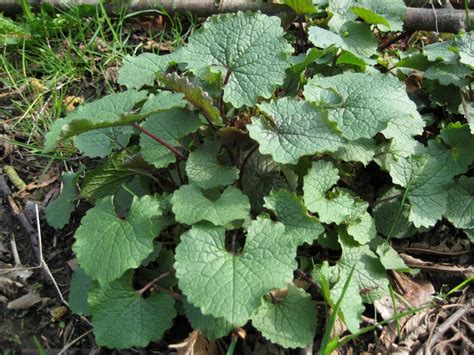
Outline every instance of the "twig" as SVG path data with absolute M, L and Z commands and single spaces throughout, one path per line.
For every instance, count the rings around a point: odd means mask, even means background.
M 425 344 L 425 352 L 429 352 L 433 344 L 434 344 L 445 334 L 447 330 L 464 316 L 468 312 L 472 311 L 474 304 L 474 300 L 472 297 L 466 304 L 455 312 L 449 317 L 434 331 L 433 336 L 430 341 Z
M 258 146 L 259 145 L 255 145 L 247 154 L 243 161 L 240 167 L 240 172 L 238 181 L 238 185 L 241 189 L 242 188 L 242 184 L 243 178 L 245 172 L 245 168 L 249 160 L 253 153 L 257 150 Z
M 59 355 L 63 354 L 72 346 L 84 337 L 91 333 L 92 331 L 92 329 L 90 329 L 84 333 L 78 337 L 77 337 L 63 347 L 61 351 L 57 354 Z
M 68 303 L 64 298 L 61 291 L 48 266 L 43 257 L 42 248 L 42 239 L 40 222 L 38 205 L 36 203 L 35 205 L 36 221 L 37 229 L 38 241 L 40 257 L 40 263 L 43 268 L 46 272 L 50 278 L 53 284 L 57 291 L 59 296 L 62 303 L 69 307 Z
M 22 265 L 21 260 L 18 253 L 18 249 L 17 249 L 15 237 L 13 236 L 11 240 L 10 241 L 12 252 L 15 263 L 15 265 Z
M 147 290 L 151 288 L 158 282 L 162 279 L 171 275 L 175 273 L 175 270 L 170 270 L 160 275 L 149 282 L 143 287 L 139 290 L 137 292 L 141 295 L 143 295 Z
M 298 269 L 295 270 L 296 275 L 300 277 L 300 278 L 314 286 L 320 291 L 321 291 L 321 286 L 315 282 L 312 278 L 302 271 Z
M 178 150 L 165 141 L 161 138 L 155 135 L 154 134 L 143 127 L 136 123 L 133 123 L 133 126 L 152 139 L 162 145 L 169 150 L 178 158 L 183 159 L 181 160 L 186 160 L 186 157 Z
M 409 36 L 414 32 L 412 31 L 404 31 L 387 41 L 379 45 L 379 46 L 377 49 L 377 51 L 382 51 L 402 39 Z

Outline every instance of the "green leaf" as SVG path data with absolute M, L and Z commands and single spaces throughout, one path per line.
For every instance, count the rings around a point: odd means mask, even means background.
M 362 138 L 355 141 L 350 141 L 338 149 L 334 154 L 336 158 L 346 161 L 354 161 L 361 162 L 364 166 L 368 165 L 373 158 L 376 152 L 376 145 L 373 139 Z
M 358 17 L 352 13 L 351 8 L 352 6 L 356 5 L 355 0 L 329 0 L 328 10 L 332 15 L 332 16 L 328 24 L 330 29 L 334 31 L 339 31 L 342 26 L 348 21 L 354 20 Z
M 195 107 L 211 122 L 218 124 L 222 124 L 222 119 L 219 110 L 214 105 L 211 97 L 198 86 L 190 82 L 188 78 L 174 73 L 169 74 L 159 74 L 158 77 L 161 83 L 171 90 L 184 95 L 185 99 Z
M 93 130 L 82 133 L 74 137 L 74 146 L 78 149 L 85 155 L 89 157 L 100 157 L 102 158 L 110 154 L 115 150 L 122 149 L 128 145 L 130 138 L 134 131 L 133 127 L 125 126 L 119 126 L 117 127 L 110 127 Z
M 366 64 L 366 60 L 364 60 L 348 51 L 342 50 L 338 56 L 337 57 L 336 61 L 336 65 L 341 65 L 346 64 L 358 67 L 361 71 L 365 71 Z M 372 60 L 367 60 L 370 64 L 372 64 Z
M 31 34 L 29 29 L 23 24 L 17 23 L 8 17 L 3 16 L 3 13 L 0 13 L 0 47 L 3 46 L 16 44 L 27 39 L 31 38 Z
M 361 244 L 365 244 L 376 237 L 377 232 L 375 222 L 371 215 L 367 211 L 361 214 L 356 210 L 360 209 L 367 208 L 368 204 L 362 202 L 358 202 L 358 207 L 354 208 L 357 212 L 353 215 L 350 216 L 350 220 L 346 221 L 347 225 L 347 233 L 352 236 L 354 240 Z
M 165 70 L 169 62 L 173 59 L 173 55 L 159 55 L 151 53 L 144 53 L 134 57 L 128 55 L 124 58 L 122 66 L 120 70 L 117 82 L 122 85 L 124 85 L 129 89 L 140 89 L 144 86 L 153 86 L 157 72 L 161 72 Z
M 283 30 L 278 17 L 269 17 L 260 13 L 245 13 L 239 12 L 235 14 L 223 14 L 210 17 L 199 31 L 194 32 L 189 38 L 189 44 L 181 49 L 178 55 L 180 60 L 186 63 L 188 68 L 195 73 L 204 68 L 211 66 L 212 70 L 223 75 L 231 73 L 224 88 L 224 101 L 231 103 L 234 107 L 238 108 L 244 105 L 252 106 L 256 103 L 258 97 L 270 98 L 276 86 L 283 84 L 285 77 L 285 70 L 290 66 L 286 56 L 292 52 L 292 48 L 285 39 Z
M 460 178 L 456 180 L 453 186 L 448 193 L 448 202 L 446 211 L 444 215 L 456 228 L 467 229 L 474 229 L 474 178 L 472 177 L 461 176 Z
M 389 121 L 386 128 L 381 132 L 386 138 L 391 139 L 389 150 L 386 154 L 391 154 L 397 157 L 407 157 L 415 153 L 416 150 L 420 143 L 413 138 L 417 135 L 422 135 L 426 123 L 420 115 L 414 115 L 412 116 L 399 116 L 394 118 Z
M 208 189 L 216 187 L 229 185 L 239 178 L 239 171 L 236 167 L 219 164 L 218 156 L 221 146 L 219 142 L 209 142 L 200 146 L 190 154 L 186 164 L 186 172 L 190 182 L 204 189 Z
M 391 247 L 389 243 L 383 242 L 377 246 L 376 252 L 379 257 L 380 261 L 386 270 L 396 270 L 402 272 L 410 272 L 411 270 L 405 263 L 395 250 Z
M 354 12 L 364 20 L 370 23 L 382 24 L 386 26 L 381 26 L 381 29 L 385 31 L 389 30 L 397 32 L 403 30 L 403 21 L 405 16 L 406 8 L 405 2 L 402 0 L 392 0 L 388 1 L 384 0 L 359 0 L 356 5 L 366 9 L 371 10 L 371 12 L 379 15 L 386 20 L 388 24 L 381 22 L 371 22 L 367 20 L 375 19 L 372 15 L 368 18 L 360 15 L 357 10 Z M 352 8 L 353 13 L 355 8 Z
M 204 336 L 210 341 L 214 341 L 229 334 L 234 328 L 234 326 L 224 318 L 215 318 L 209 315 L 203 315 L 200 309 L 185 301 L 183 303 L 186 316 L 191 324 L 193 329 L 201 331 Z
M 115 193 L 114 198 L 114 202 L 115 208 L 118 214 L 122 213 L 126 213 L 129 209 L 133 201 L 134 196 L 140 197 L 151 194 L 151 180 L 149 177 L 141 175 L 136 175 L 128 182 L 122 185 L 122 187 Z
M 338 34 L 316 26 L 310 27 L 308 31 L 308 38 L 316 47 L 325 48 L 332 46 L 345 50 L 360 58 L 364 59 L 365 61 L 370 62 L 369 58 L 376 53 L 377 47 L 377 42 L 373 36 L 369 25 L 363 23 L 353 22 L 346 22 L 341 28 Z
M 122 185 L 130 180 L 136 175 L 144 172 L 144 168 L 146 167 L 140 157 L 136 155 L 128 156 L 128 151 L 123 151 L 113 155 L 103 163 L 89 173 L 87 173 L 81 187 L 81 195 L 94 200 L 102 198 L 106 196 L 113 195 Z
M 402 206 L 402 195 L 395 199 L 394 196 L 401 195 L 402 191 L 396 188 L 392 188 L 382 195 L 376 200 L 377 205 L 373 209 L 373 216 L 375 220 L 377 231 L 381 234 L 389 238 L 394 238 L 399 239 L 411 237 L 416 233 L 416 229 L 409 220 L 410 208 L 409 202 L 405 201 Z M 378 203 L 380 201 L 386 199 L 391 199 L 386 201 Z
M 45 209 L 46 219 L 48 224 L 57 229 L 62 229 L 69 221 L 71 213 L 75 210 L 74 201 L 80 196 L 76 185 L 79 175 L 82 171 L 82 169 L 75 173 L 67 172 L 61 177 L 62 187 L 60 195 L 54 200 L 48 203 L 47 207 Z
M 312 14 L 317 12 L 316 8 L 313 4 L 312 0 L 283 0 L 284 4 L 290 7 L 295 13 L 299 15 Z
M 176 93 L 168 91 L 159 91 L 155 94 L 150 94 L 140 110 L 140 114 L 146 116 L 153 113 L 158 113 L 169 110 L 175 108 L 185 108 L 188 103 L 184 100 L 185 96 L 183 93 Z
M 322 161 L 314 162 L 308 173 L 304 178 L 304 184 L 303 188 L 305 205 L 312 212 L 318 213 L 321 222 L 326 223 L 334 223 L 339 224 L 345 222 L 352 224 L 357 224 L 357 219 L 361 217 L 366 210 L 367 204 L 355 199 L 348 189 L 337 188 L 329 193 L 328 192 L 339 180 L 338 170 L 330 162 Z M 366 226 L 371 227 L 364 221 Z
M 443 41 L 445 42 L 433 43 L 428 45 L 423 48 L 423 53 L 429 61 L 433 62 L 436 61 L 443 61 L 444 63 L 451 64 L 458 62 L 460 56 L 455 52 L 455 48 L 453 45 L 452 41 Z
M 226 225 L 231 222 L 236 220 L 249 218 L 250 204 L 247 196 L 243 194 L 236 188 L 232 186 L 228 186 L 219 197 L 212 199 L 205 196 L 197 186 L 191 185 L 183 185 L 174 194 L 171 200 L 173 212 L 177 221 L 183 223 L 191 225 L 203 220 L 208 221 L 216 225 Z
M 368 245 L 358 246 L 348 235 L 341 231 L 339 235 L 339 239 L 342 250 L 342 255 L 337 264 L 331 268 L 332 276 L 338 280 L 331 290 L 331 298 L 335 300 L 339 299 L 346 281 L 353 269 L 353 274 L 345 295 L 341 303 L 340 310 L 343 315 L 345 324 L 352 333 L 358 332 L 361 315 L 364 309 L 362 302 L 370 303 L 384 296 L 388 293 L 388 284 L 389 284 L 385 270 L 378 258 L 370 249 Z
M 92 284 L 92 280 L 85 272 L 80 266 L 73 273 L 69 293 L 69 307 L 74 314 L 81 315 L 89 315 L 90 311 L 88 303 L 88 292 Z
M 154 250 L 153 240 L 160 231 L 158 223 L 162 212 L 159 199 L 151 196 L 147 196 L 139 198 L 134 198 L 129 214 L 126 219 L 121 219 L 116 215 L 111 197 L 100 200 L 95 207 L 87 212 L 75 234 L 76 241 L 73 245 L 73 249 L 77 256 L 77 260 L 86 273 L 102 285 L 106 284 L 122 276 L 127 270 L 138 267 L 141 263 Z
M 263 207 L 264 199 L 271 191 L 283 188 L 288 188 L 288 184 L 285 178 L 282 174 L 279 166 L 269 155 L 263 155 L 256 151 L 251 156 L 248 160 L 245 170 L 243 172 L 242 184 L 244 193 L 249 197 L 253 211 L 258 214 L 262 211 Z
M 297 60 L 291 64 L 294 64 L 290 68 L 291 73 L 295 74 L 299 74 L 303 72 L 309 65 L 313 63 L 318 59 L 325 56 L 329 53 L 335 49 L 331 46 L 323 50 L 315 48 L 311 48 L 307 51 L 305 56 L 291 57 Z
M 474 31 L 470 31 L 462 35 L 455 40 L 455 44 L 459 53 L 461 63 L 474 67 Z
M 323 89 L 334 90 L 342 99 L 342 105 L 338 107 L 329 107 L 329 119 L 336 121 L 344 136 L 350 140 L 354 140 L 362 138 L 370 138 L 387 127 L 390 121 L 400 116 L 410 120 L 419 118 L 415 103 L 408 98 L 405 89 L 405 85 L 392 76 L 373 72 L 375 73 L 346 73 L 330 77 L 313 77 L 304 88 L 304 94 L 307 100 L 317 102 L 319 95 L 314 94 Z
M 172 321 L 176 314 L 174 307 L 174 299 L 166 293 L 153 294 L 145 299 L 132 287 L 132 279 L 133 273 L 129 272 L 121 278 L 101 288 L 97 287 L 92 288 L 89 295 L 89 302 L 91 310 L 95 339 L 98 345 L 110 348 L 124 349 L 134 347 L 145 347 L 152 341 L 157 341 L 161 339 L 165 331 L 172 326 Z
M 412 205 L 409 216 L 409 220 L 418 228 L 421 226 L 428 227 L 433 226 L 441 217 L 447 207 L 448 191 L 453 181 L 453 177 L 458 174 L 464 172 L 462 168 L 453 160 L 450 150 L 445 148 L 442 144 L 433 141 L 429 141 L 428 148 L 419 150 L 418 154 L 412 156 L 407 158 L 401 158 L 391 164 L 390 174 L 394 183 L 406 188 L 407 197 Z
M 280 190 L 271 192 L 270 196 L 264 198 L 266 208 L 274 211 L 277 217 L 278 221 L 285 225 L 285 236 L 290 239 L 291 243 L 296 246 L 306 243 L 310 244 L 320 236 L 324 232 L 324 228 L 315 217 L 309 216 L 301 197 L 293 193 L 286 190 Z
M 474 160 L 474 135 L 471 134 L 470 129 L 467 124 L 462 124 L 458 121 L 453 123 L 449 123 L 446 127 L 442 129 L 439 135 L 443 142 L 448 145 L 451 152 L 451 157 L 457 165 L 460 171 L 464 172 Z
M 259 143 L 259 149 L 262 154 L 271 154 L 273 158 L 276 162 L 287 164 L 287 163 L 296 164 L 299 158 L 306 155 L 312 155 L 316 153 L 329 152 L 334 152 L 343 144 L 343 140 L 336 131 L 332 124 L 327 121 L 326 112 L 311 107 L 309 103 L 290 98 L 283 98 L 278 100 L 260 104 L 258 107 L 269 116 L 269 119 L 261 117 L 257 118 L 253 118 L 251 125 L 247 125 L 250 137 Z
M 437 80 L 440 84 L 444 85 L 448 85 L 452 84 L 461 87 L 466 85 L 469 83 L 469 79 L 467 77 L 472 71 L 467 67 L 458 63 L 453 64 L 435 63 L 428 68 L 425 72 L 425 78 L 431 80 Z
M 362 7 L 351 7 L 351 12 L 363 19 L 366 23 L 373 24 L 379 24 L 383 25 L 387 28 L 390 29 L 390 23 L 382 16 L 376 13 L 369 9 Z
M 145 129 L 172 146 L 180 146 L 180 140 L 189 134 L 195 132 L 201 125 L 198 115 L 188 110 L 182 109 L 172 109 L 167 111 L 151 115 L 140 125 Z M 171 151 L 142 132 L 140 135 L 140 142 L 141 154 L 146 161 L 158 168 L 163 168 L 176 161 L 176 157 Z
M 474 102 L 466 102 L 465 108 L 462 102 L 459 107 L 459 112 L 461 112 L 464 116 L 469 125 L 470 130 L 471 134 L 473 134 L 474 136 Z
M 317 317 L 316 306 L 310 295 L 303 290 L 291 284 L 288 285 L 287 294 L 282 300 L 279 299 L 274 301 L 268 296 L 265 297 L 263 303 L 252 316 L 252 325 L 261 332 L 263 336 L 272 342 L 280 345 L 286 348 L 302 348 L 311 343 L 315 335 L 317 322 Z
M 52 151 L 59 142 L 71 137 L 91 130 L 110 127 L 130 124 L 143 118 L 131 113 L 134 106 L 145 99 L 148 94 L 144 91 L 129 90 L 121 93 L 112 94 L 104 97 L 96 101 L 82 105 L 77 108 L 64 118 L 55 121 L 50 130 L 46 135 L 45 149 L 46 153 Z
M 297 266 L 296 259 L 296 249 L 290 245 L 284 236 L 285 228 L 281 223 L 275 223 L 268 220 L 258 220 L 250 223 L 247 232 L 246 241 L 242 251 L 235 255 L 226 250 L 225 243 L 224 228 L 207 225 L 195 225 L 181 236 L 181 241 L 176 250 L 176 261 L 175 266 L 180 288 L 187 297 L 189 302 L 200 308 L 203 314 L 209 314 L 218 318 L 223 317 L 236 326 L 243 325 L 257 308 L 262 304 L 262 296 L 275 288 L 285 287 L 293 278 L 293 271 Z

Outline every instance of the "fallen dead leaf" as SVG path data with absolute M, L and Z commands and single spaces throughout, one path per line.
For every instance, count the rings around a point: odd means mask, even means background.
M 7 308 L 16 310 L 23 309 L 27 309 L 42 301 L 41 297 L 35 292 L 31 292 L 18 298 L 12 301 L 7 304 Z

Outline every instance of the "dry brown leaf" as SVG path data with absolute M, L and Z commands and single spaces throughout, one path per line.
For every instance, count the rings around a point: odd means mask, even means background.
M 71 112 L 72 111 L 80 104 L 84 102 L 84 98 L 81 96 L 82 97 L 72 96 L 73 95 L 65 97 L 62 103 L 66 108 L 67 112 Z
M 7 308 L 16 310 L 29 308 L 42 301 L 41 297 L 35 292 L 31 292 L 18 298 L 12 301 L 7 304 Z

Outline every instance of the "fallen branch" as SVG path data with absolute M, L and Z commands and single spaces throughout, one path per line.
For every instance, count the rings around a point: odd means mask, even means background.
M 439 340 L 446 332 L 448 330 L 465 315 L 474 310 L 474 302 L 472 298 L 468 302 L 459 309 L 448 318 L 438 327 L 434 330 L 433 336 L 425 345 L 424 350 L 426 354 L 431 354 L 431 347 L 436 344 Z
M 407 8 L 406 11 L 404 21 L 404 31 L 417 31 L 421 30 L 426 31 L 435 31 L 452 33 L 456 33 L 462 30 L 468 31 L 468 25 L 466 19 L 466 12 L 462 10 L 457 10 L 450 8 L 435 9 L 421 8 Z M 474 11 L 468 11 L 469 19 L 472 24 L 474 21 Z
M 431 8 L 433 6 L 437 8 L 441 7 L 445 4 L 447 0 L 443 0 L 440 2 L 437 0 L 404 0 L 406 6 L 418 8 L 422 7 Z M 465 5 L 464 4 L 464 0 L 449 0 L 449 2 L 454 8 L 463 9 L 464 9 Z M 474 9 L 474 0 L 468 0 L 468 8 L 470 9 Z
M 163 0 L 159 1 L 153 0 L 137 0 L 122 6 L 120 2 L 105 3 L 104 8 L 110 13 L 119 13 L 125 8 L 130 12 L 147 11 L 164 11 L 168 13 L 191 13 L 198 17 L 206 17 L 213 14 L 240 11 L 255 11 L 259 10 L 270 15 L 292 15 L 291 9 L 283 5 L 259 0 L 250 1 L 246 0 Z M 435 31 L 456 33 L 462 30 L 467 30 L 466 10 L 457 10 L 451 7 L 437 8 L 427 8 L 407 7 L 403 26 L 405 31 Z M 64 10 L 77 5 L 87 5 L 98 6 L 100 0 L 29 0 L 32 10 L 37 12 L 43 4 L 48 4 L 60 10 Z M 23 9 L 17 0 L 5 0 L 0 2 L 0 10 L 9 15 L 20 13 Z M 425 5 L 425 0 L 417 1 L 407 1 L 407 3 L 417 5 Z M 474 23 L 474 11 L 467 11 L 468 16 Z M 474 3 L 470 0 L 469 6 Z M 438 1 L 433 0 L 433 5 Z
M 259 10 L 265 13 L 275 15 L 281 12 L 289 12 L 289 8 L 280 4 L 274 4 L 258 0 L 254 1 L 242 0 L 224 0 L 220 1 L 212 0 L 137 0 L 124 5 L 130 12 L 149 10 L 163 10 L 169 13 L 177 13 L 189 12 L 199 17 L 206 17 L 212 14 L 239 11 L 255 11 Z M 31 6 L 33 11 L 38 11 L 42 4 L 48 4 L 56 8 L 63 10 L 76 5 L 89 5 L 98 6 L 100 0 L 28 0 Z M 20 13 L 22 9 L 20 3 L 16 0 L 5 0 L 0 2 L 0 10 L 8 14 Z M 106 10 L 110 12 L 119 12 L 122 8 L 120 0 L 114 3 L 104 3 Z

